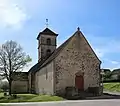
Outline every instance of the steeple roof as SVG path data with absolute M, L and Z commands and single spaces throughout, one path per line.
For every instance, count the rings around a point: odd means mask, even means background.
M 41 32 L 40 32 L 37 38 L 38 40 L 41 34 L 48 35 L 58 36 L 58 34 L 57 34 L 48 28 L 46 28 Z

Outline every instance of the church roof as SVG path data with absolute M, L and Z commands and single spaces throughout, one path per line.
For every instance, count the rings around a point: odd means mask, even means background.
M 50 56 L 42 61 L 39 62 L 30 69 L 29 71 L 30 73 L 30 71 L 35 72 L 39 70 L 43 67 L 45 66 L 53 60 L 54 60 L 54 59 L 60 52 L 60 51 L 64 49 L 64 48 L 68 43 L 74 36 L 74 35 L 78 34 L 82 34 L 85 40 L 87 41 L 81 31 L 77 30 L 79 31 L 77 31 L 67 40 L 54 51 Z M 93 52 L 99 61 L 101 62 L 91 47 L 88 42 L 87 42 Z
M 46 35 L 50 35 L 57 36 L 59 34 L 57 34 L 48 28 L 46 28 L 41 32 L 40 32 L 37 38 L 38 39 L 40 38 L 38 37 L 42 34 Z
M 29 71 L 30 72 L 38 71 L 43 63 L 47 60 L 47 58 L 43 60 L 34 65 Z

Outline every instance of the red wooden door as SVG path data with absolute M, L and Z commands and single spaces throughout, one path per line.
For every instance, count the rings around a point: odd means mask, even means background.
M 82 75 L 78 76 L 76 76 L 75 80 L 75 84 L 76 88 L 78 88 L 80 90 L 84 90 L 84 80 Z

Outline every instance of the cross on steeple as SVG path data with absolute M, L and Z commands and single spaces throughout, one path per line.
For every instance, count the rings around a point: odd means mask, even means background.
M 48 29 L 48 19 L 46 19 L 46 26 Z
M 78 26 L 77 30 L 80 31 L 80 28 Z

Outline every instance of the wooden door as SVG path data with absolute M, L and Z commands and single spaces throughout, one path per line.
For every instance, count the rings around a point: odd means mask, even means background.
M 75 84 L 76 88 L 78 88 L 80 90 L 84 90 L 84 80 L 82 75 L 78 75 L 80 76 L 76 76 L 75 80 Z

